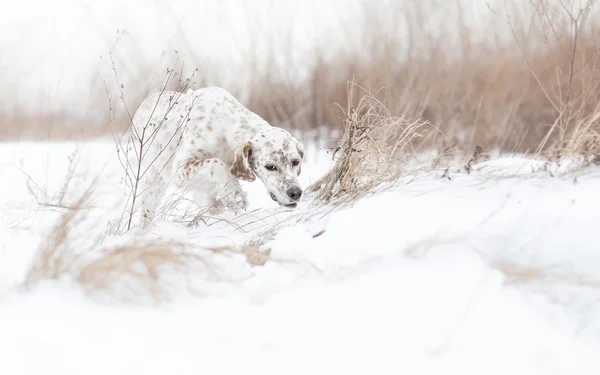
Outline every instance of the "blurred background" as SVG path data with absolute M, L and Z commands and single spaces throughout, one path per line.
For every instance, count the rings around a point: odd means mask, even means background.
M 522 152 L 566 147 L 565 142 L 583 152 L 597 152 L 597 122 L 600 75 L 598 63 L 598 7 L 593 0 L 157 0 L 22 0 L 14 2 L 3 1 L 0 17 L 0 139 L 31 138 L 72 139 L 91 138 L 126 129 L 137 106 L 151 92 L 167 89 L 182 89 L 216 85 L 227 88 L 245 104 L 274 125 L 301 130 L 341 127 L 343 122 L 336 104 L 348 106 L 348 81 L 352 80 L 361 87 L 351 98 L 354 103 L 367 90 L 377 95 L 393 115 L 430 121 L 438 130 L 423 140 L 428 146 L 469 148 L 478 145 Z

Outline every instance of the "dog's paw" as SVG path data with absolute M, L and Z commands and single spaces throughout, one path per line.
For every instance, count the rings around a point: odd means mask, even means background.
M 208 211 L 210 215 L 216 215 L 220 214 L 225 211 L 226 205 L 221 199 L 219 199 L 215 198 L 212 201 Z
M 227 209 L 236 212 L 243 211 L 247 210 L 248 206 L 248 202 L 246 193 L 242 189 L 238 189 L 233 191 L 228 195 L 222 198 L 222 202 Z
M 246 193 L 244 192 L 241 189 L 236 192 L 234 199 L 234 208 L 232 208 L 236 211 L 243 211 L 247 210 L 249 205 Z

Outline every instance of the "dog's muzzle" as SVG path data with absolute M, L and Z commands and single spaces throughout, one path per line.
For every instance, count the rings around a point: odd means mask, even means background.
M 270 196 L 274 201 L 283 206 L 289 208 L 295 208 L 297 205 L 297 203 L 293 202 L 295 203 L 283 204 L 281 203 L 277 200 L 275 195 L 271 192 L 270 191 Z

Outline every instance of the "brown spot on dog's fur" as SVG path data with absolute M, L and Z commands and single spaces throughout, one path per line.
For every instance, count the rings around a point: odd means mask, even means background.
M 198 149 L 193 152 L 193 158 L 198 160 L 201 161 L 203 161 L 212 158 L 213 156 L 211 153 L 207 152 L 202 149 Z
M 193 164 L 198 160 L 195 158 L 190 158 L 185 161 L 184 169 L 192 168 L 190 167 L 194 165 Z
M 188 178 L 191 176 L 193 170 L 196 169 L 204 164 L 204 161 L 196 157 L 192 157 L 188 159 L 187 159 L 183 167 L 183 171 L 185 176 Z

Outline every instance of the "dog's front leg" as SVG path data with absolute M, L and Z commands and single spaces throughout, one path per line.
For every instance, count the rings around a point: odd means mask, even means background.
M 191 158 L 185 161 L 183 168 L 180 169 L 179 178 L 179 185 L 192 193 L 194 197 L 194 202 L 199 203 L 208 200 L 208 212 L 212 214 L 217 214 L 222 212 L 227 209 L 237 212 L 237 211 L 244 210 L 248 207 L 247 197 L 238 180 L 232 175 L 224 162 L 219 159 L 212 158 L 201 161 L 197 159 Z

